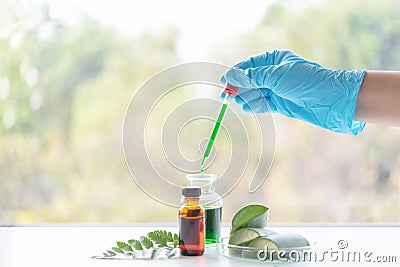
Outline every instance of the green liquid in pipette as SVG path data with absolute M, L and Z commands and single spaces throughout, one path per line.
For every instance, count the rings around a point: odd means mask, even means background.
M 209 140 L 205 151 L 203 157 L 201 164 L 200 172 L 202 173 L 204 171 L 204 167 L 205 161 L 209 156 L 216 138 L 220 128 L 221 124 L 226 112 L 228 105 L 227 98 L 225 98 L 224 103 L 221 108 L 218 118 L 216 122 L 210 138 Z

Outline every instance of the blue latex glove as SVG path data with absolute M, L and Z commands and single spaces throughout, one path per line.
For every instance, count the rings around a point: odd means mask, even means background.
M 236 102 L 242 106 L 244 111 L 260 113 L 265 112 L 278 112 L 289 117 L 303 120 L 335 132 L 357 135 L 364 127 L 366 123 L 353 120 L 358 93 L 365 75 L 366 71 L 329 70 L 316 63 L 310 62 L 287 50 L 277 50 L 255 56 L 239 63 L 225 73 L 220 79 L 224 84 L 227 80 L 232 85 L 240 87 Z

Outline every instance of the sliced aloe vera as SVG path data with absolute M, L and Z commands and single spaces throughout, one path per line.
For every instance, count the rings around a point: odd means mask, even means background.
M 260 237 L 253 240 L 249 243 L 249 247 L 258 249 L 264 251 L 260 254 L 258 250 L 248 251 L 243 251 L 242 256 L 246 258 L 259 259 L 260 255 L 263 260 L 276 260 L 289 259 L 289 253 L 293 253 L 293 251 L 301 251 L 306 248 L 310 246 L 309 242 L 306 238 L 299 234 L 295 233 L 283 233 L 279 234 L 270 235 L 265 237 Z
M 242 245 L 242 246 L 246 245 L 250 242 L 260 237 L 263 237 L 271 235 L 276 234 L 276 232 L 272 230 L 263 228 L 241 228 L 236 231 L 232 233 L 229 240 L 229 244 L 234 245 Z
M 250 247 L 263 248 L 267 247 L 271 249 L 290 249 L 295 248 L 293 249 L 299 248 L 306 247 L 310 245 L 307 239 L 301 235 L 297 233 L 281 233 L 279 234 L 271 235 L 264 237 L 260 237 L 256 239 L 253 240 L 249 245 Z
M 269 208 L 265 206 L 256 204 L 252 204 L 244 207 L 237 212 L 234 216 L 232 220 L 231 227 L 231 233 L 241 228 L 247 228 L 251 227 L 258 228 L 264 228 L 267 224 L 267 218 L 268 214 L 267 212 Z

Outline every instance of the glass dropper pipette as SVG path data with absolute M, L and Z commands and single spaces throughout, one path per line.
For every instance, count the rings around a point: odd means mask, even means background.
M 228 83 L 226 83 L 225 88 L 223 92 L 225 95 L 222 105 L 222 106 L 215 124 L 209 140 L 201 162 L 200 168 L 200 172 L 203 172 L 206 159 L 208 158 L 211 152 L 212 148 L 217 136 L 224 117 L 229 103 L 231 99 L 237 95 L 239 88 Z

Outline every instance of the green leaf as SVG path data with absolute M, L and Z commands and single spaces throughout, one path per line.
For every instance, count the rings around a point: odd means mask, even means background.
M 117 242 L 118 249 L 119 248 L 123 250 L 128 252 L 132 252 L 133 251 L 132 247 L 128 244 L 124 242 Z
M 111 257 L 116 255 L 117 254 L 113 251 L 109 250 L 107 250 L 108 255 Z
M 127 242 L 116 241 L 117 247 L 113 247 L 105 252 L 104 251 L 102 256 L 93 256 L 93 258 L 102 259 L 112 258 L 113 257 L 122 254 L 127 257 L 132 257 L 132 259 L 142 258 L 146 258 L 151 257 L 151 259 L 156 259 L 161 253 L 165 253 L 168 258 L 176 256 L 178 250 L 176 248 L 179 243 L 179 238 L 178 234 L 174 234 L 168 231 L 164 230 L 158 230 L 147 233 L 147 237 L 142 235 L 139 240 L 133 239 L 127 241 Z
M 175 249 L 179 244 L 179 238 L 177 234 L 175 232 L 174 237 L 173 245 Z
M 122 249 L 124 248 L 122 247 L 126 246 L 124 244 L 126 243 L 122 242 L 118 242 L 120 241 L 116 242 L 118 247 Z
M 140 241 L 133 239 L 132 240 L 128 240 L 128 242 L 132 247 L 134 249 L 139 250 L 143 250 L 143 248 L 140 242 Z
M 168 232 L 166 236 L 167 236 L 167 241 L 169 242 L 173 242 L 173 240 L 174 242 L 173 237 L 171 232 Z
M 148 237 L 142 236 L 140 239 L 142 245 L 147 249 L 151 248 L 155 245 L 154 244 Z
M 158 244 L 159 247 L 166 247 L 167 245 L 167 238 L 168 234 L 166 231 L 158 230 L 159 231 L 155 231 L 148 233 L 148 237 L 157 244 Z
M 121 249 L 117 247 L 112 247 L 112 250 L 118 253 L 123 253 L 125 252 Z
M 158 232 L 159 231 L 152 231 L 154 232 L 149 232 L 147 235 L 150 239 L 154 241 L 155 240 L 157 239 L 159 235 Z

